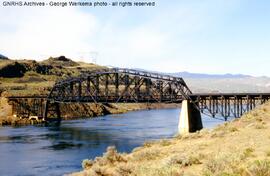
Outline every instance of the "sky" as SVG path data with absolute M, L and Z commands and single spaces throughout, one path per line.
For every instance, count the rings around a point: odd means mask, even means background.
M 270 71 L 268 63 L 270 63 L 270 1 L 264 0 L 156 0 L 156 7 L 150 7 L 64 7 L 3 7 L 4 0 L 0 0 L 0 53 L 14 59 L 29 59 L 44 60 L 51 56 L 57 56 L 64 55 L 77 61 L 96 62 L 101 65 L 131 68 L 139 68 L 164 72 L 178 72 L 183 71 L 214 74 L 237 73 L 259 76 L 270 76 Z M 51 0 L 39 0 L 49 2 Z

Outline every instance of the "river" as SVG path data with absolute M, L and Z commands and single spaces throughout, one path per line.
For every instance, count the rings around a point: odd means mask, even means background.
M 130 152 L 136 147 L 141 145 L 146 141 L 173 137 L 177 132 L 177 126 L 180 109 L 162 109 L 158 110 L 145 110 L 130 112 L 124 114 L 108 115 L 91 119 L 63 121 L 59 127 L 45 127 L 35 126 L 13 127 L 0 127 L 0 175 L 19 176 L 42 175 L 46 176 L 50 175 L 54 176 L 81 170 L 81 160 L 88 158 L 93 158 L 102 154 L 108 146 L 114 145 L 121 152 Z M 218 120 L 203 116 L 203 124 L 205 128 L 211 128 L 224 121 Z

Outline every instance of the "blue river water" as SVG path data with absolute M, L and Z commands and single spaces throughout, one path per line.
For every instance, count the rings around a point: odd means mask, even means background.
M 161 109 L 159 110 L 145 110 L 130 112 L 124 114 L 110 115 L 85 120 L 77 120 L 63 121 L 59 127 L 24 126 L 22 127 L 0 127 L 0 175 L 17 176 L 21 176 L 42 175 L 46 176 L 50 175 L 54 176 L 81 170 L 81 160 L 88 158 L 92 158 L 102 155 L 108 146 L 116 146 L 117 150 L 121 152 L 130 152 L 136 147 L 142 145 L 145 141 L 162 139 L 173 137 L 177 132 L 177 126 L 180 109 Z M 211 128 L 225 121 L 222 121 L 203 116 L 203 124 L 205 128 Z

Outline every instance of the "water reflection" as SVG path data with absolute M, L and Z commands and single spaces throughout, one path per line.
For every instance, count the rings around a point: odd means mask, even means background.
M 61 126 L 59 127 L 49 128 L 50 133 L 42 135 L 40 137 L 51 142 L 51 145 L 44 148 L 45 149 L 46 148 L 56 150 L 62 150 L 72 148 L 95 148 L 99 147 L 103 143 L 117 137 L 112 134 L 105 131 L 98 131 L 93 129 L 89 129 L 82 127 L 66 126 Z M 67 123 L 63 125 L 65 125 L 70 124 L 68 125 L 75 124 L 76 123 Z M 81 124 L 83 126 L 83 123 L 79 123 L 75 125 Z
M 162 110 L 151 110 L 131 112 L 126 114 L 114 115 L 110 115 L 94 119 L 85 120 L 65 121 L 58 127 L 41 127 L 29 126 L 17 128 L 7 127 L 0 128 L 0 175 L 60 175 L 81 169 L 81 161 L 86 158 L 93 158 L 102 154 L 108 146 L 115 145 L 118 150 L 122 152 L 129 152 L 135 147 L 139 146 L 146 140 L 153 140 L 171 137 L 176 134 L 179 113 L 179 109 L 164 109 Z M 223 122 L 207 118 L 203 118 L 204 126 L 211 127 Z

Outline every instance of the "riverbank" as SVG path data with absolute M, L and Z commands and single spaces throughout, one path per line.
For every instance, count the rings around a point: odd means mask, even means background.
M 104 104 L 98 103 L 73 103 L 71 104 L 60 104 L 61 116 L 63 120 L 70 120 L 79 119 L 92 118 L 105 115 L 112 114 L 118 114 L 125 113 L 131 111 L 150 109 L 159 109 L 172 108 L 176 108 L 180 107 L 180 104 L 176 104 L 172 103 L 173 104 L 159 103 L 152 104 L 144 103 L 108 103 Z M 7 98 L 0 96 L 0 126 L 5 126 L 10 125 L 14 126 L 40 124 L 45 122 L 40 119 L 21 118 L 13 114 L 12 113 L 12 107 L 8 102 Z
M 76 62 L 64 56 L 54 57 L 56 58 L 51 57 L 46 60 L 40 62 L 33 60 L 0 60 L 0 126 L 7 125 L 11 125 L 15 126 L 20 125 L 36 124 L 43 123 L 42 119 L 37 120 L 35 119 L 31 120 L 29 117 L 21 118 L 12 112 L 12 108 L 8 101 L 5 97 L 10 96 L 19 96 L 48 95 L 55 82 L 60 79 L 65 79 L 69 77 L 75 77 L 86 71 L 91 72 L 98 72 L 107 70 L 109 68 L 91 63 Z M 147 109 L 176 108 L 181 106 L 178 104 L 168 104 L 162 103 L 158 104 L 136 103 L 127 104 L 123 103 L 115 104 L 75 103 L 70 104 L 61 104 L 60 107 L 61 115 L 62 119 L 66 120 L 95 117 L 110 114 L 117 114 L 131 111 Z
M 171 139 L 145 143 L 142 147 L 135 148 L 130 154 L 118 153 L 114 147 L 109 147 L 102 157 L 98 157 L 93 160 L 86 159 L 82 163 L 84 170 L 80 172 L 71 174 L 72 176 L 101 175 L 115 176 L 122 175 L 151 176 L 164 175 L 203 175 L 207 176 L 214 175 L 218 176 L 225 175 L 240 175 L 253 176 L 257 175 L 266 176 L 270 175 L 270 137 L 269 133 L 270 123 L 270 104 L 269 102 L 243 116 L 239 119 L 235 119 L 234 121 L 225 123 L 211 130 L 204 129 L 199 132 L 191 134 L 181 135 Z
M 176 108 L 180 108 L 182 104 L 171 103 L 173 104 L 159 103 L 150 104 L 146 103 L 108 103 L 104 104 L 98 103 L 74 103 L 70 104 L 64 104 L 60 105 L 60 108 L 63 113 L 62 112 L 63 119 L 68 120 L 76 119 L 81 118 L 86 118 L 93 117 L 102 116 L 110 114 L 119 114 L 126 113 L 132 111 L 151 109 L 157 109 Z

